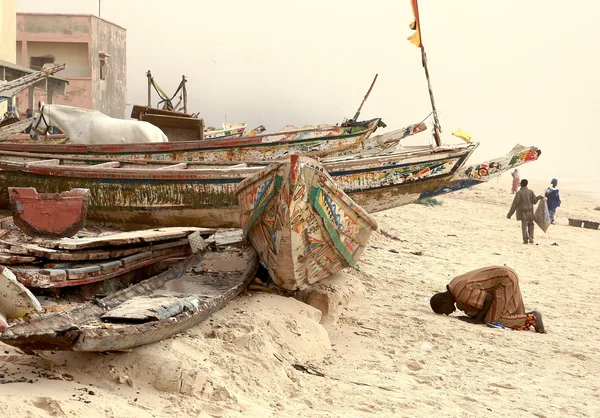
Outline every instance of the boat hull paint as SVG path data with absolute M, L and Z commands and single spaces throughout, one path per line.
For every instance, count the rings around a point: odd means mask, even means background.
M 0 161 L 0 183 L 9 187 L 34 187 L 41 193 L 59 193 L 75 188 L 87 188 L 91 190 L 87 219 L 117 225 L 125 229 L 135 229 L 162 226 L 240 227 L 239 214 L 235 190 L 238 183 L 261 170 L 265 166 L 236 169 L 190 170 L 122 169 L 96 169 L 92 167 L 38 166 Z M 479 164 L 465 168 L 461 168 L 476 147 L 465 146 L 455 149 L 385 155 L 378 157 L 342 159 L 322 164 L 339 186 L 354 200 L 368 212 L 376 212 L 407 204 L 426 197 L 442 194 L 484 182 L 515 166 L 538 159 L 537 148 L 530 147 L 484 164 L 487 168 Z M 5 188 L 0 194 L 0 207 L 8 207 L 8 195 Z

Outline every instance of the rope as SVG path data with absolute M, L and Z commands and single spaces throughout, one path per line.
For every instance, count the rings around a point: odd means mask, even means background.
M 157 105 L 158 106 L 163 103 L 166 102 L 169 107 L 173 109 L 175 108 L 172 103 L 172 101 L 183 87 L 184 87 L 184 81 L 182 80 L 179 85 L 176 91 L 170 99 L 166 94 L 155 81 L 153 76 L 152 78 L 151 76 L 151 81 L 152 85 L 159 96 L 162 100 L 159 101 Z

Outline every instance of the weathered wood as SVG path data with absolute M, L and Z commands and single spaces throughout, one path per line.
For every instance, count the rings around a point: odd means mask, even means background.
M 0 228 L 6 228 L 10 226 L 14 225 L 13 217 L 11 216 L 7 216 L 9 217 L 0 218 Z
M 7 243 L 12 253 L 28 255 L 45 258 L 51 260 L 70 261 L 101 260 L 118 258 L 147 251 L 190 245 L 187 238 L 182 239 L 168 242 L 156 241 L 160 243 L 151 243 L 148 245 L 130 248 L 100 248 L 88 250 L 79 250 L 73 251 L 59 250 L 43 247 L 33 244 L 13 244 Z
M 11 269 L 15 274 L 20 282 L 29 287 L 44 288 L 60 288 L 72 286 L 78 286 L 102 281 L 123 275 L 127 273 L 162 261 L 167 259 L 185 256 L 189 254 L 189 250 L 187 251 L 173 252 L 169 254 L 153 258 L 146 258 L 139 260 L 131 260 L 125 265 L 122 260 L 118 260 L 122 267 L 116 270 L 111 271 L 106 269 L 103 272 L 101 266 L 97 266 L 100 270 L 95 268 L 85 269 L 31 269 L 12 267 Z M 69 278 L 69 272 L 71 272 L 71 278 Z
M 355 267 L 372 231 L 377 229 L 376 221 L 337 186 L 334 181 L 316 161 L 306 157 L 293 155 L 288 162 L 274 163 L 263 171 L 243 181 L 238 187 L 238 197 L 244 234 L 252 242 L 275 284 L 289 290 L 295 290 L 319 281 L 346 267 Z
M 256 253 L 250 246 L 243 249 L 220 250 L 206 253 L 199 251 L 177 265 L 158 275 L 92 303 L 83 304 L 63 313 L 48 314 L 36 317 L 25 323 L 13 325 L 0 336 L 0 341 L 17 347 L 44 350 L 107 351 L 119 351 L 165 339 L 198 323 L 220 308 L 242 291 L 253 277 L 258 267 L 258 261 Z M 150 299 L 153 294 L 163 298 L 171 296 L 178 300 L 184 298 L 189 301 L 188 308 L 177 314 L 172 310 L 173 316 L 161 315 L 164 319 L 140 323 L 135 317 L 132 322 L 118 317 L 118 324 L 102 323 L 101 317 L 107 313 L 134 298 L 144 296 Z
M 120 162 L 116 161 L 111 161 L 109 162 L 97 164 L 94 165 L 95 168 L 119 168 L 120 166 Z
M 351 150 L 358 150 L 364 142 L 381 124 L 380 118 L 363 122 L 361 126 L 326 126 L 302 129 L 293 129 L 267 134 L 200 141 L 196 140 L 161 143 L 137 144 L 81 145 L 70 144 L 0 143 L 0 151 L 12 151 L 54 154 L 66 157 L 83 157 L 106 159 L 113 161 L 122 159 L 143 160 L 167 160 L 175 162 L 208 161 L 250 161 L 273 160 L 284 157 L 292 153 L 314 153 L 319 156 L 333 155 Z
M 32 161 L 25 163 L 30 166 L 37 165 L 59 165 L 60 163 L 60 159 L 48 159 L 46 160 Z
M 85 224 L 90 193 L 89 189 L 74 189 L 61 193 L 42 193 L 38 194 L 35 188 L 17 187 L 9 187 L 8 191 L 13 219 L 18 228 L 30 236 L 52 238 L 59 238 L 73 235 L 83 228 Z
M 187 163 L 178 163 L 180 164 L 176 164 L 168 166 L 157 168 L 160 170 L 170 170 L 187 169 L 188 167 Z
M 127 245 L 177 239 L 183 238 L 193 232 L 198 231 L 202 233 L 210 234 L 216 232 L 214 229 L 207 228 L 185 227 L 175 227 L 171 228 L 151 229 L 145 230 L 119 233 L 89 238 L 75 239 L 63 239 L 59 241 L 45 241 L 40 243 L 41 246 L 48 248 L 54 248 L 72 250 L 76 250 L 106 246 L 112 246 Z
M 7 268 L 0 266 L 0 314 L 3 314 L 4 318 L 19 318 L 26 314 L 41 312 L 42 309 L 40 304 L 30 291 L 18 282 L 14 274 Z M 0 332 L 3 330 L 0 327 Z
M 19 255 L 17 254 L 0 252 L 0 265 L 9 265 L 27 263 L 38 261 L 37 257 Z
M 240 226 L 235 188 L 238 183 L 263 169 L 266 165 L 244 168 L 219 168 L 167 170 L 145 169 L 117 169 L 110 171 L 86 167 L 63 165 L 52 169 L 40 167 L 33 169 L 24 168 L 22 163 L 0 161 L 0 183 L 36 187 L 40 190 L 57 190 L 79 187 L 89 188 L 91 192 L 88 219 L 107 225 L 118 225 L 119 229 L 135 229 L 165 226 L 199 226 L 223 228 Z M 540 151 L 535 147 L 522 148 L 488 164 L 489 170 L 476 170 L 476 166 L 468 171 L 461 169 L 478 144 L 465 144 L 446 148 L 405 147 L 400 151 L 386 154 L 365 156 L 361 154 L 320 162 L 331 176 L 351 198 L 370 213 L 404 205 L 420 199 L 429 194 L 441 194 L 482 183 L 514 167 L 537 159 Z M 0 189 L 0 208 L 5 197 Z M 482 176 L 478 173 L 489 173 Z

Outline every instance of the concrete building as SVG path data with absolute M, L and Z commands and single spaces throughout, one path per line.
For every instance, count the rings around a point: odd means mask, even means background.
M 0 60 L 1 60 L 11 63 L 16 63 L 16 45 L 15 41 L 16 31 L 16 0 L 2 0 L 0 3 Z M 6 112 L 7 108 L 7 101 L 0 103 L 0 117 Z M 5 79 L 0 76 L 0 83 Z
M 66 63 L 66 69 L 56 75 L 69 81 L 65 95 L 54 95 L 54 103 L 98 110 L 110 116 L 121 118 L 125 117 L 126 97 L 126 29 L 92 15 L 45 14 L 35 13 L 17 13 L 16 18 L 16 64 L 38 71 L 45 63 Z M 19 111 L 24 112 L 32 101 L 27 97 L 19 97 Z M 48 102 L 43 93 L 36 92 L 35 100 L 44 100 Z

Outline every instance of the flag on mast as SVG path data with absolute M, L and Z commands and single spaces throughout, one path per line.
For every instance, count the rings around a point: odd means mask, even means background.
M 416 31 L 412 35 L 407 38 L 411 43 L 418 47 L 422 47 L 421 39 L 420 26 L 418 7 L 417 0 L 411 0 L 412 10 L 413 8 L 414 21 L 410 25 L 410 29 Z

